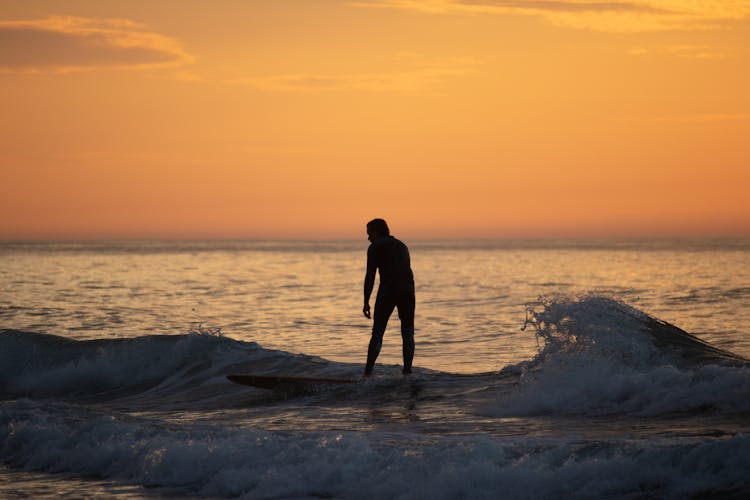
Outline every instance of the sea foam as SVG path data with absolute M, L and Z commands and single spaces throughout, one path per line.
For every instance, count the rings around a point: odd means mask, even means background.
M 750 488 L 747 471 L 750 466 L 750 438 L 742 435 L 711 439 L 613 439 L 602 441 L 571 437 L 541 438 L 533 437 L 497 438 L 482 435 L 435 438 L 430 439 L 406 433 L 312 432 L 275 432 L 217 425 L 193 424 L 174 429 L 159 422 L 133 417 L 119 417 L 63 404 L 43 405 L 27 401 L 0 404 L 0 458 L 14 468 L 112 479 L 159 488 L 176 488 L 185 494 L 216 496 L 245 496 L 249 498 L 329 497 L 344 498 L 496 498 L 501 491 L 504 498 L 554 498 L 576 492 L 582 497 L 596 498 L 627 495 L 670 497 L 731 494 Z

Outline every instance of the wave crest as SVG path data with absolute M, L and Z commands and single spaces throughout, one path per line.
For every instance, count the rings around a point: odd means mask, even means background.
M 184 335 L 151 335 L 133 338 L 76 341 L 55 335 L 9 330 L 0 330 L 0 399 L 52 397 L 67 399 L 103 401 L 137 395 L 142 402 L 153 401 L 156 405 L 175 398 L 197 404 L 205 403 L 222 394 L 232 395 L 234 387 L 226 382 L 225 375 L 234 371 L 250 371 L 261 374 L 282 371 L 293 374 L 300 372 L 310 373 L 316 369 L 324 368 L 327 363 L 313 357 L 262 348 L 254 342 L 245 342 L 221 336 L 212 331 L 197 331 Z
M 495 416 L 546 415 L 599 415 L 616 414 L 659 415 L 686 412 L 714 411 L 732 413 L 750 412 L 750 363 L 742 357 L 715 347 L 666 322 L 657 319 L 613 297 L 589 294 L 580 296 L 562 296 L 540 297 L 538 301 L 527 306 L 526 326 L 532 325 L 543 344 L 536 358 L 516 366 L 520 373 L 519 384 L 512 392 L 503 394 L 485 410 Z
M 586 294 L 567 296 L 557 295 L 540 297 L 536 302 L 527 304 L 524 329 L 532 324 L 538 339 L 542 339 L 544 347 L 540 353 L 542 358 L 553 353 L 576 351 L 594 352 L 632 366 L 649 366 L 665 362 L 687 366 L 694 366 L 706 364 L 735 365 L 747 365 L 747 360 L 735 354 L 718 348 L 668 323 L 626 304 L 617 298 L 603 295 Z

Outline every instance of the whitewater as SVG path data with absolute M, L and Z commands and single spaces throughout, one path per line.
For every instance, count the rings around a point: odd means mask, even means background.
M 549 241 L 413 241 L 399 234 L 410 246 L 417 290 L 415 374 L 402 377 L 397 315 L 391 319 L 373 379 L 349 385 L 319 385 L 271 391 L 236 385 L 225 379 L 229 373 L 279 374 L 318 377 L 360 377 L 371 325 L 360 313 L 367 242 L 170 242 L 0 243 L 0 497 L 56 497 L 365 498 L 622 498 L 747 497 L 750 493 L 750 307 L 750 240 Z

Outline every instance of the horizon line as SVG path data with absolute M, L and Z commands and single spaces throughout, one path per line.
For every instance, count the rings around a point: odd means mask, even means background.
M 149 236 L 114 236 L 92 237 L 41 237 L 7 238 L 0 236 L 0 244 L 88 243 L 143 242 L 285 242 L 293 243 L 334 242 L 352 242 L 367 241 L 366 237 L 302 237 L 240 236 L 195 236 L 186 237 L 164 236 L 157 237 Z M 485 242 L 540 241 L 674 241 L 697 240 L 750 240 L 750 234 L 727 234 L 705 235 L 690 234 L 656 235 L 643 234 L 643 235 L 563 235 L 537 236 L 462 236 L 448 237 L 444 236 L 410 237 L 409 241 L 426 242 L 469 241 Z

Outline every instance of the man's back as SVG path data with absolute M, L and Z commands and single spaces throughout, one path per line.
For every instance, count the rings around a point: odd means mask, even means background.
M 407 246 L 402 242 L 392 236 L 387 236 L 378 239 L 371 244 L 368 250 L 368 270 L 378 268 L 380 276 L 380 288 L 396 289 L 407 291 L 413 290 L 414 285 L 413 274 L 410 265 L 410 258 Z

